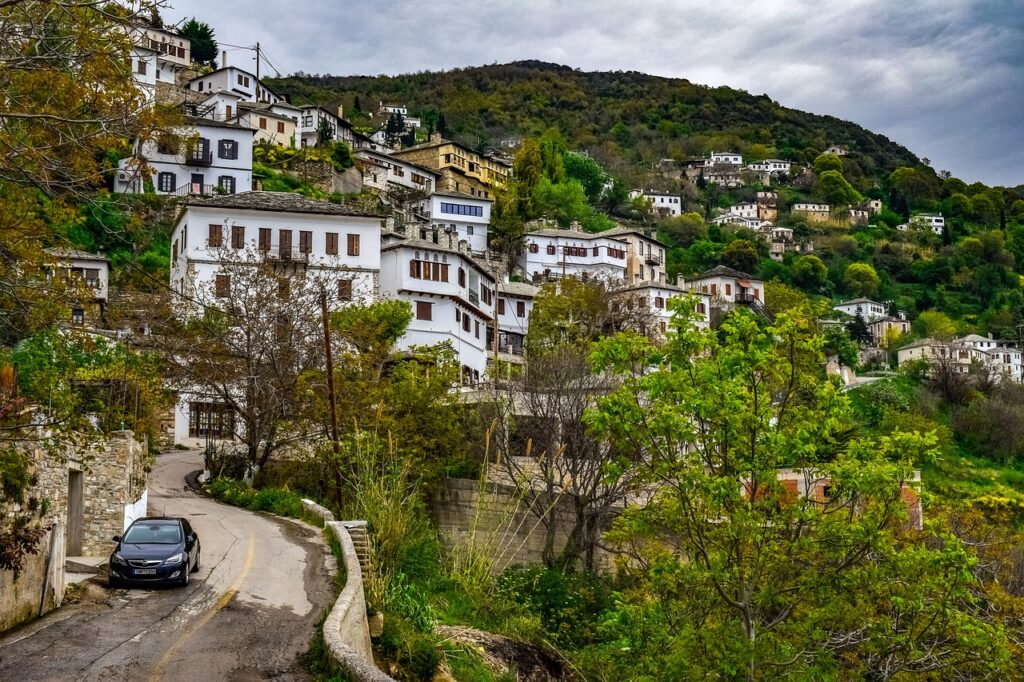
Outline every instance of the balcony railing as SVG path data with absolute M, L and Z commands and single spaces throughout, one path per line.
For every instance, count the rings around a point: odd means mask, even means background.
M 474 304 L 479 305 L 480 298 L 479 293 L 475 290 L 470 289 L 468 295 L 470 302 Z
M 186 183 L 172 192 L 173 195 L 183 196 L 191 194 L 209 195 L 222 192 L 227 193 L 218 185 L 211 185 L 196 183 Z
M 662 256 L 657 254 L 647 254 L 645 257 L 646 264 L 654 266 L 660 266 L 663 261 Z
M 306 263 L 309 257 L 309 253 L 301 250 L 299 247 L 282 247 L 278 245 L 272 245 L 269 249 L 263 248 L 262 251 L 266 260 L 276 262 L 287 262 Z
M 212 151 L 207 151 L 204 153 L 199 150 L 189 150 L 186 154 L 185 161 L 185 165 L 200 167 L 208 167 L 212 165 Z
M 755 302 L 759 302 L 759 299 L 755 298 L 752 294 L 738 292 L 735 296 L 735 302 L 739 303 L 748 304 L 752 304 Z

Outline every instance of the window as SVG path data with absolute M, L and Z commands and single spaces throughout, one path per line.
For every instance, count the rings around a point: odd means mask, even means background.
M 347 234 L 347 255 L 352 256 L 360 256 L 360 236 L 357 234 Z
M 218 185 L 226 194 L 234 194 L 236 186 L 236 179 L 232 176 L 218 176 Z
M 474 334 L 477 339 L 481 338 L 480 337 L 480 322 L 475 320 L 474 323 Z
M 237 84 L 239 85 L 243 85 L 243 76 L 240 74 L 238 74 L 237 77 Z
M 730 283 L 725 283 L 725 295 L 731 295 L 732 293 L 732 288 Z
M 351 301 L 353 297 L 353 279 L 338 279 L 338 296 L 340 300 L 347 301 Z
M 281 121 L 277 121 L 277 132 L 282 134 L 285 133 L 285 123 Z
M 178 258 L 178 242 L 179 241 L 175 240 L 172 247 L 172 262 L 176 263 Z
M 663 297 L 658 296 L 654 298 L 655 307 L 662 310 L 665 306 L 665 301 Z
M 84 308 L 73 308 L 71 311 L 71 320 L 73 324 L 79 325 L 83 325 L 85 323 Z
M 299 244 L 299 249 L 300 253 L 307 254 L 311 253 L 312 249 L 312 231 L 300 231 Z
M 556 251 L 556 247 L 552 244 L 548 244 L 546 247 L 546 253 L 549 255 L 555 255 Z
M 245 241 L 245 226 L 232 226 L 231 236 L 232 242 L 232 247 L 237 250 L 243 249 Z
M 146 62 L 140 59 L 137 65 L 137 73 L 140 75 L 146 75 L 147 71 L 147 66 Z
M 539 250 L 538 245 L 534 243 L 530 243 L 528 249 L 530 254 L 531 253 L 536 254 Z
M 505 315 L 505 299 L 499 297 L 497 307 L 499 315 Z
M 175 191 L 176 187 L 175 173 L 165 172 L 158 173 L 158 181 L 157 186 L 158 190 L 165 193 L 169 193 Z
M 233 116 L 233 109 L 231 105 L 225 105 L 226 114 L 225 118 L 230 120 Z
M 225 159 L 238 159 L 238 145 L 237 141 L 224 139 L 218 141 L 218 158 Z
M 474 235 L 474 226 L 470 225 L 468 226 L 467 227 L 467 234 L 471 236 Z
M 228 439 L 233 438 L 235 430 L 234 425 L 234 412 L 228 405 L 217 403 L 209 403 L 191 402 L 189 406 L 189 437 L 195 438 L 204 437 L 224 438 Z
M 526 312 L 525 307 L 525 301 L 517 301 L 516 312 L 516 316 L 521 318 L 525 316 Z
M 222 274 L 218 274 L 215 278 L 215 296 L 218 298 L 230 298 L 230 275 Z
M 483 213 L 483 207 L 445 202 L 440 202 L 440 212 L 448 214 L 482 217 Z
M 592 255 L 597 258 L 600 254 L 600 247 L 595 246 L 592 250 Z
M 271 228 L 259 228 L 259 237 L 258 244 L 259 250 L 265 252 L 270 250 L 271 246 Z
M 471 323 L 470 316 L 467 314 L 463 313 L 462 318 L 462 327 L 465 332 L 469 332 L 471 327 Z
M 326 251 L 327 255 L 338 255 L 338 233 L 327 232 L 326 235 Z
M 493 301 L 493 294 L 492 290 L 481 284 L 480 291 L 481 299 L 485 305 L 492 305 Z
M 416 319 L 428 321 L 432 320 L 432 302 L 416 301 Z
M 264 117 L 259 117 L 259 128 L 264 131 L 267 127 L 267 119 Z
M 458 271 L 458 284 L 461 288 L 466 286 L 466 273 L 464 269 L 460 267 Z
M 211 248 L 219 248 L 223 246 L 223 226 L 219 224 L 210 224 L 208 227 L 208 240 L 207 245 Z
M 282 300 L 288 300 L 290 297 L 290 280 L 286 277 L 280 277 L 278 280 L 278 297 Z

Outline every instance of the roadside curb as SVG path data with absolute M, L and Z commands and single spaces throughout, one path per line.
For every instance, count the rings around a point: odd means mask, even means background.
M 326 527 L 330 529 L 339 543 L 346 572 L 346 582 L 335 604 L 327 616 L 322 627 L 327 653 L 334 667 L 343 672 L 351 679 L 360 682 L 395 682 L 392 678 L 381 671 L 374 665 L 360 562 L 347 526 L 365 525 L 365 521 L 336 521 L 332 513 L 311 500 L 303 499 L 302 503 L 306 510 L 324 519 Z

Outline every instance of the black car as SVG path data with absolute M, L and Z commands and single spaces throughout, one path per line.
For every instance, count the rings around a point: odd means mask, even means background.
M 174 583 L 187 586 L 190 573 L 197 571 L 200 567 L 201 548 L 198 536 L 185 518 L 141 518 L 132 523 L 122 536 L 114 536 L 113 540 L 118 543 L 109 560 L 109 583 L 111 587 L 129 583 Z

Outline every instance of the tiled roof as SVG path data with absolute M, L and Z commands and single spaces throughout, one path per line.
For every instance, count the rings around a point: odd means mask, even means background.
M 381 218 L 379 214 L 367 211 L 353 206 L 308 198 L 300 194 L 285 192 L 252 191 L 233 194 L 202 196 L 188 196 L 185 206 L 195 206 L 251 210 L 345 216 Z
M 728 267 L 723 265 L 719 265 L 693 278 L 692 282 L 715 277 L 733 277 L 739 279 L 746 279 L 759 280 L 757 277 Z

